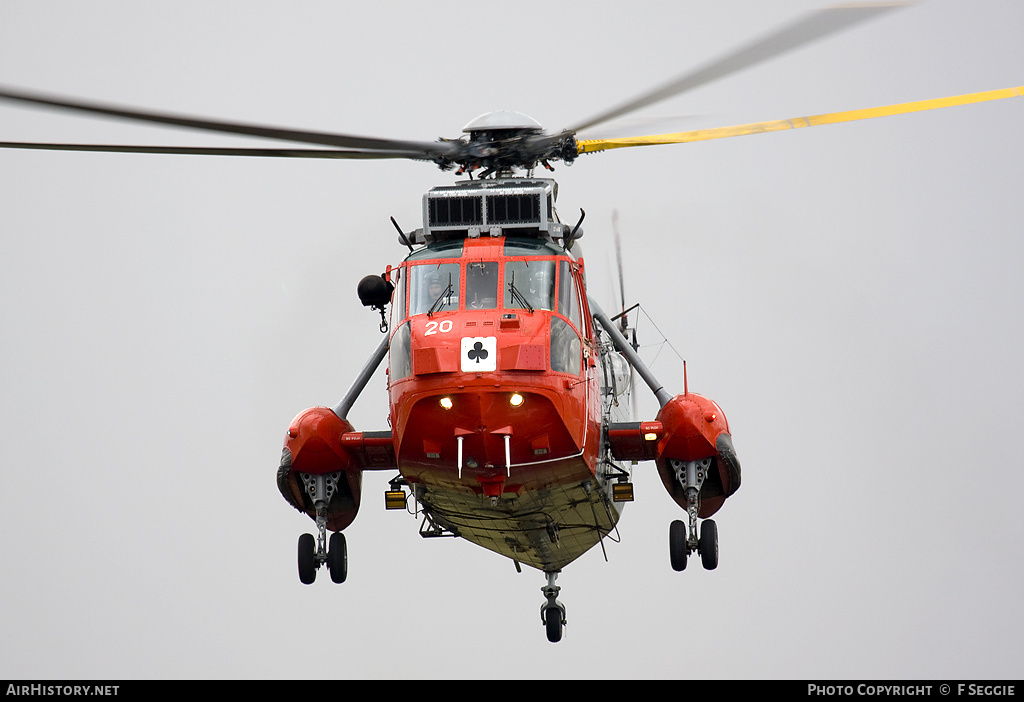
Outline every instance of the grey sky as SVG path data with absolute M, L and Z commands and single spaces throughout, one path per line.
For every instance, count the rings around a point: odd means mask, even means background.
M 620 523 L 621 541 L 587 554 L 559 577 L 569 622 L 562 644 L 548 645 L 539 619 L 543 576 L 459 540 L 422 540 L 414 517 L 382 510 L 388 473 L 366 474 L 362 512 L 349 530 L 350 581 L 298 584 L 294 540 L 314 525 L 280 499 L 273 478 L 288 422 L 307 406 L 336 403 L 379 340 L 378 318 L 357 303 L 356 281 L 403 258 L 388 216 L 415 228 L 423 191 L 454 178 L 420 162 L 332 162 L 2 151 L 0 155 L 0 436 L 8 479 L 0 498 L 0 678 L 369 677 L 1021 678 L 1024 653 L 1020 431 L 1024 408 L 1020 185 L 1024 181 L 1023 98 L 899 117 L 712 142 L 600 153 L 558 169 L 560 214 L 568 221 L 587 211 L 582 244 L 592 295 L 615 307 L 611 212 L 619 210 L 628 298 L 640 302 L 688 362 L 690 387 L 724 407 L 744 469 L 743 486 L 718 515 L 722 563 L 716 572 L 668 567 L 667 524 L 681 515 L 648 464 L 634 470 L 637 498 Z M 826 3 L 801 0 L 646 3 L 378 3 L 347 9 L 335 2 L 64 2 L 8 0 L 0 4 L 0 83 L 215 118 L 415 140 L 455 137 L 467 121 L 492 108 L 521 110 L 553 130 L 581 120 Z M 931 0 L 642 112 L 642 118 L 688 115 L 679 130 L 800 116 L 1023 85 L 1019 0 Z M 0 105 L 0 139 L 213 145 L 264 143 L 49 113 Z M 358 429 L 386 429 L 387 398 L 379 375 L 350 416 Z M 665 349 L 653 365 L 671 391 L 682 392 L 681 364 Z M 641 344 L 661 340 L 652 327 L 640 324 Z

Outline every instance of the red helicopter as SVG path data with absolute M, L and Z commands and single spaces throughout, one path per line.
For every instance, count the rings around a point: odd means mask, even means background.
M 710 517 L 740 485 L 740 470 L 724 413 L 713 401 L 688 391 L 673 397 L 657 383 L 622 332 L 628 329 L 625 314 L 611 320 L 585 292 L 584 263 L 570 252 L 581 229 L 560 223 L 552 211 L 555 183 L 545 178 L 478 179 L 433 189 L 424 197 L 424 228 L 401 236 L 413 249 L 402 265 L 363 279 L 358 289 L 364 305 L 382 310 L 391 303 L 391 329 L 341 404 L 304 411 L 290 425 L 278 477 L 280 491 L 293 506 L 315 518 L 321 536 L 303 535 L 299 543 L 300 580 L 311 584 L 319 564 L 325 563 L 334 582 L 344 582 L 347 570 L 344 530 L 358 513 L 363 470 L 399 470 L 384 498 L 388 508 L 405 509 L 410 496 L 422 515 L 421 536 L 458 536 L 546 573 L 542 616 L 552 642 L 559 640 L 566 615 L 554 583 L 557 573 L 615 529 L 622 502 L 632 501 L 632 486 L 622 461 L 655 460 L 668 491 L 689 514 L 689 526 L 676 520 L 669 533 L 672 567 L 683 570 L 689 554 L 697 550 L 706 569 L 718 566 L 717 529 Z M 357 432 L 346 419 L 349 407 L 387 354 L 391 432 Z M 645 378 L 663 406 L 654 422 L 630 422 L 626 416 L 632 366 Z M 506 114 L 501 129 L 523 130 L 522 120 Z M 697 517 L 705 518 L 697 538 Z M 476 121 L 466 128 L 476 134 Z
M 315 407 L 299 414 L 288 429 L 276 481 L 284 500 L 314 520 L 318 533 L 298 537 L 298 569 L 301 582 L 310 584 L 324 565 L 335 583 L 345 582 L 348 566 L 344 529 L 354 521 L 361 503 L 363 471 L 384 470 L 396 473 L 384 495 L 387 509 L 415 509 L 423 537 L 458 536 L 546 573 L 541 619 L 550 642 L 560 641 L 567 618 L 555 581 L 559 572 L 614 531 L 625 503 L 633 500 L 630 463 L 652 460 L 668 492 L 687 515 L 669 525 L 670 566 L 681 572 L 695 553 L 707 570 L 718 565 L 718 535 L 713 516 L 740 486 L 741 471 L 728 422 L 716 402 L 687 390 L 673 396 L 641 361 L 625 310 L 610 318 L 587 292 L 584 261 L 574 246 L 582 234 L 583 216 L 572 226 L 557 216 L 557 182 L 533 173 L 558 161 L 570 164 L 582 154 L 615 148 L 679 143 L 863 119 L 1024 95 L 1021 87 L 885 107 L 704 130 L 620 139 L 579 140 L 576 133 L 720 78 L 894 8 L 870 4 L 816 12 L 677 80 L 558 133 L 547 133 L 532 119 L 514 112 L 487 113 L 466 125 L 463 138 L 416 142 L 238 124 L 110 106 L 2 88 L 0 99 L 127 119 L 318 145 L 314 148 L 262 149 L 0 142 L 6 148 L 342 159 L 395 158 L 428 161 L 467 179 L 430 189 L 423 197 L 423 225 L 409 233 L 394 224 L 408 255 L 398 264 L 359 282 L 360 301 L 381 313 L 382 340 L 343 399 L 334 407 Z M 366 384 L 387 356 L 390 429 L 358 432 L 346 417 Z M 637 421 L 628 410 L 634 372 L 652 390 L 661 408 L 652 421 Z

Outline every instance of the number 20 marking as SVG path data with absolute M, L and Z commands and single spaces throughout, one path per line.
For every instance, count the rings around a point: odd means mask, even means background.
M 438 333 L 438 331 L 445 333 L 452 331 L 453 327 L 453 322 L 450 320 L 444 320 L 440 322 L 434 321 L 428 321 L 426 325 L 426 330 L 424 335 L 432 335 Z

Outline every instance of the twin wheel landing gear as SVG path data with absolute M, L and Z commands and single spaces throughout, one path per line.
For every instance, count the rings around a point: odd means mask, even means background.
M 563 627 L 566 623 L 565 607 L 556 599 L 560 588 L 554 584 L 559 571 L 545 571 L 548 584 L 541 588 L 546 600 L 545 604 L 541 608 L 541 618 L 544 625 L 549 642 L 556 643 L 561 640 Z
M 301 534 L 298 541 L 298 568 L 300 581 L 304 584 L 311 584 L 315 581 L 317 568 L 326 563 L 333 583 L 342 583 L 346 580 L 348 566 L 346 538 L 342 532 L 335 532 L 330 535 L 329 546 L 325 545 L 326 541 L 323 533 L 318 540 L 311 534 Z
M 674 470 L 676 479 L 685 490 L 689 525 L 689 536 L 686 523 L 676 520 L 671 523 L 669 533 L 669 549 L 672 568 L 679 572 L 686 568 L 688 556 L 695 551 L 699 553 L 703 567 L 708 570 L 714 570 L 718 564 L 719 555 L 717 525 L 712 519 L 705 519 L 701 524 L 698 539 L 697 521 L 700 504 L 700 490 L 712 462 L 711 457 L 694 461 L 669 460 L 669 465 Z
M 669 533 L 669 549 L 672 568 L 676 571 L 681 571 L 686 568 L 688 555 L 695 550 L 699 553 L 703 567 L 708 570 L 714 570 L 718 564 L 718 547 L 717 526 L 712 519 L 702 521 L 699 540 L 697 536 L 695 527 L 691 532 L 691 536 L 688 540 L 686 523 L 676 519 L 671 523 Z
M 311 584 L 315 581 L 317 569 L 322 565 L 327 565 L 333 583 L 343 583 L 347 577 L 348 563 L 346 538 L 342 532 L 332 532 L 328 542 L 326 509 L 332 495 L 337 488 L 337 482 L 340 478 L 340 473 L 325 475 L 313 475 L 300 473 L 307 492 L 314 501 L 318 534 L 316 538 L 310 534 L 302 534 L 298 540 L 298 568 L 300 581 L 304 584 Z

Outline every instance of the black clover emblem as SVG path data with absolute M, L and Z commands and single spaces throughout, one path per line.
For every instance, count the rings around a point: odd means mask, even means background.
M 488 351 L 483 348 L 483 344 L 479 341 L 474 343 L 473 348 L 467 352 L 467 356 L 470 360 L 479 363 L 488 357 Z

